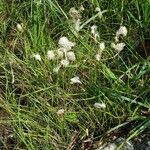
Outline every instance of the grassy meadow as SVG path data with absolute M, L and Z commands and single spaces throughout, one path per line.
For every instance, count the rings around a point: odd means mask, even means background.
M 139 134 L 150 127 L 150 41 L 150 0 L 48 0 L 0 0 L 0 149 L 9 149 L 48 150 L 75 150 L 94 149 L 106 141 L 110 140 L 115 136 L 122 136 L 129 140 L 131 140 Z

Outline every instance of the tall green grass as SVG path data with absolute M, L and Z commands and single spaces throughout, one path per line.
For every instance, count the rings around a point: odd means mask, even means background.
M 139 125 L 132 129 L 127 140 L 131 139 L 150 125 L 148 118 L 140 112 L 144 111 L 148 112 L 150 107 L 150 91 L 149 87 L 150 81 L 149 75 L 150 71 L 150 63 L 148 58 L 144 59 L 139 56 L 135 48 L 135 40 L 139 32 L 144 34 L 149 26 L 149 1 L 101 1 L 95 0 L 85 1 L 71 1 L 43 0 L 39 4 L 37 0 L 25 1 L 17 0 L 13 1 L 7 0 L 1 0 L 0 4 L 0 99 L 0 106 L 3 111 L 7 113 L 6 117 L 0 120 L 0 125 L 8 125 L 11 129 L 8 135 L 2 137 L 2 141 L 4 149 L 34 149 L 53 150 L 66 149 L 73 142 L 72 138 L 76 130 L 78 132 L 77 147 L 81 150 L 82 141 L 93 136 L 94 140 L 104 140 L 105 134 L 118 129 L 132 121 L 139 121 Z M 50 61 L 45 57 L 49 49 L 58 50 L 58 41 L 61 36 L 65 36 L 77 44 L 73 49 L 78 59 L 67 68 L 62 68 L 58 75 L 51 72 L 59 61 Z M 121 25 L 125 25 L 128 30 L 128 34 L 124 41 L 127 44 L 125 48 L 118 56 L 110 46 L 116 32 Z M 98 47 L 91 37 L 90 28 L 93 24 L 97 24 L 100 35 L 100 40 L 105 42 L 107 47 L 103 53 L 101 61 L 97 62 L 95 57 Z M 82 15 L 82 25 L 85 24 L 80 32 L 76 32 L 73 27 L 69 13 L 71 7 L 79 9 L 82 4 L 85 9 Z M 103 10 L 108 10 L 103 15 L 101 20 L 99 17 L 92 18 L 96 13 L 94 8 L 99 7 Z M 70 85 L 70 79 L 76 75 L 80 77 L 82 85 Z M 94 107 L 94 102 L 104 102 L 106 105 L 106 109 L 99 109 Z M 42 58 L 41 62 L 37 61 L 32 57 L 34 53 L 39 53 Z M 16 27 L 17 23 L 23 23 L 23 31 L 19 32 Z M 57 111 L 63 108 L 66 113 L 62 116 L 57 116 Z M 13 146 L 8 142 L 13 140 Z M 88 129 L 89 135 L 86 134 Z

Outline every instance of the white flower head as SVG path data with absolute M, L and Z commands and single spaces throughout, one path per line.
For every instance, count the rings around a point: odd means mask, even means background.
M 94 107 L 101 109 L 102 108 L 106 108 L 106 107 L 105 103 L 96 103 L 95 102 Z
M 68 52 L 67 51 L 64 47 L 60 47 L 58 50 L 58 51 L 62 51 L 64 53 Z
M 81 22 L 80 19 L 77 19 L 75 22 L 75 30 L 78 31 L 80 30 L 80 26 Z
M 99 34 L 97 30 L 97 26 L 96 25 L 92 25 L 94 26 L 91 26 L 91 32 L 94 38 L 95 42 L 97 42 L 97 37 L 99 37 Z
M 117 36 L 115 36 L 114 40 L 115 38 L 115 42 L 119 42 L 119 37 Z
M 100 12 L 102 10 L 98 7 L 96 7 L 95 10 L 95 12 Z
M 59 48 L 57 51 L 58 58 L 61 58 L 59 59 L 63 58 L 63 54 L 65 50 L 64 48 Z
M 69 13 L 72 18 L 76 32 L 77 31 L 81 30 L 80 29 L 80 23 L 81 25 L 80 19 L 82 18 L 80 14 L 80 11 L 83 11 L 84 7 L 83 9 L 83 6 L 81 6 L 79 11 L 77 10 L 73 7 L 70 9 Z
M 115 44 L 116 43 L 111 43 L 111 47 L 115 49 L 115 50 L 119 52 L 122 51 L 125 46 L 125 43 L 121 43 Z
M 41 57 L 40 54 L 36 53 L 38 54 L 34 54 L 33 56 L 36 60 L 41 61 Z
M 70 51 L 68 53 L 67 51 L 67 56 L 68 60 L 73 61 L 77 60 L 76 59 L 74 52 Z
M 47 53 L 47 56 L 49 60 L 54 60 L 55 59 L 55 55 L 53 50 L 49 50 Z
M 70 82 L 71 80 L 70 84 L 74 84 L 77 83 L 81 84 L 81 82 L 78 76 L 76 76 L 70 79 Z
M 97 32 L 97 27 L 98 26 L 94 25 L 92 26 L 91 27 L 91 32 L 94 36 Z
M 95 59 L 98 61 L 100 61 L 101 55 L 99 53 L 95 55 Z
M 62 61 L 61 59 L 61 65 L 64 67 L 68 67 L 69 65 L 69 61 L 67 59 L 63 59 Z
M 61 65 L 59 65 L 53 69 L 53 73 L 58 73 L 61 67 Z
M 61 37 L 59 41 L 59 45 L 64 48 L 64 49 L 69 50 L 74 46 L 75 46 L 75 43 L 74 43 L 70 41 L 69 41 L 67 37 Z
M 23 32 L 23 24 L 22 23 L 20 24 L 18 23 L 16 27 L 17 27 L 17 30 L 21 32 L 22 30 Z
M 103 42 L 102 41 L 99 45 L 101 51 L 103 51 L 105 48 L 105 43 Z
M 60 109 L 57 111 L 57 115 L 60 116 L 64 115 L 65 110 L 64 109 Z
M 127 28 L 124 26 L 120 26 L 119 30 L 116 32 L 116 35 L 117 37 L 121 35 L 124 37 L 127 35 Z
M 80 12 L 73 7 L 69 10 L 69 15 L 71 16 L 73 20 L 81 19 L 81 17 Z

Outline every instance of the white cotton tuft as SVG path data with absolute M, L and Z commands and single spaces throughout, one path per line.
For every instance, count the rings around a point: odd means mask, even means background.
M 94 26 L 91 26 L 91 34 L 93 35 L 95 43 L 96 41 L 97 43 L 97 39 L 99 36 L 99 34 L 97 30 L 97 26 L 96 25 L 92 25 Z
M 80 30 L 80 26 L 81 22 L 80 19 L 77 19 L 75 22 L 75 30 L 78 31 Z
M 117 37 L 121 35 L 125 37 L 127 34 L 127 28 L 124 26 L 120 26 L 119 30 L 116 32 L 116 35 Z
M 73 7 L 71 9 L 70 7 L 69 14 L 72 18 L 74 20 L 81 19 L 81 17 L 80 12 Z
M 70 62 L 66 59 L 62 59 L 64 60 L 61 60 L 61 65 L 64 67 L 68 67 L 69 63 Z
M 102 109 L 100 108 L 106 108 L 106 107 L 105 103 L 96 103 L 95 102 L 94 107 Z
M 96 60 L 99 61 L 100 61 L 101 55 L 100 54 L 96 54 L 95 57 Z
M 36 60 L 41 61 L 41 56 L 37 53 L 38 54 L 34 54 L 33 56 Z
M 61 65 L 58 66 L 53 69 L 53 73 L 58 73 L 60 69 Z
M 57 111 L 57 115 L 61 116 L 64 115 L 65 110 L 64 109 L 60 109 Z
M 61 58 L 59 59 L 63 58 L 64 49 L 63 48 L 59 48 L 57 51 L 58 58 Z
M 70 51 L 68 53 L 67 51 L 67 56 L 68 60 L 73 61 L 77 60 L 76 59 L 74 52 Z
M 102 41 L 99 45 L 101 51 L 103 51 L 105 48 L 105 43 L 103 42 Z
M 53 50 L 49 50 L 47 53 L 47 56 L 49 60 L 54 60 L 55 59 L 55 55 Z
M 114 40 L 115 38 L 115 42 L 119 42 L 119 37 L 117 36 L 115 36 Z
M 63 47 L 62 47 L 57 50 L 64 52 L 62 53 L 66 53 L 68 51 Z
M 100 12 L 102 10 L 98 7 L 96 7 L 95 10 L 96 12 Z
M 113 48 L 118 52 L 122 51 L 125 46 L 125 43 L 121 43 L 115 44 L 116 43 L 111 43 L 111 47 Z
M 71 80 L 70 84 L 74 84 L 77 83 L 81 84 L 81 82 L 78 76 L 76 76 L 70 79 L 70 82 Z
M 23 24 L 19 24 L 19 22 L 16 27 L 17 27 L 17 30 L 21 32 L 22 30 L 23 32 Z
M 97 27 L 98 26 L 94 25 L 92 26 L 91 27 L 91 32 L 93 35 L 97 34 Z
M 75 46 L 75 43 L 74 43 L 70 41 L 69 41 L 67 37 L 61 37 L 59 41 L 59 45 L 68 51 L 69 50 L 74 46 Z

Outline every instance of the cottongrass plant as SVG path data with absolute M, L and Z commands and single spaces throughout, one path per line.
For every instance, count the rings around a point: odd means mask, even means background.
M 70 84 L 74 84 L 77 83 L 81 84 L 81 82 L 78 76 L 76 76 L 70 79 Z
M 1 149 L 49 149 L 53 150 L 90 149 L 97 147 L 104 141 L 110 140 L 113 135 L 117 136 L 119 132 L 130 140 L 149 126 L 150 124 L 148 117 L 149 111 L 149 67 L 150 65 L 148 59 L 141 60 L 134 50 L 135 36 L 143 22 L 143 16 L 133 16 L 141 12 L 135 7 L 142 8 L 144 3 L 125 1 L 84 1 L 79 0 L 78 3 L 54 0 L 48 1 L 43 0 L 39 1 L 2 1 L 0 8 L 1 20 L 0 61 L 0 115 L 1 119 L 0 128 L 4 133 L 0 136 L 0 141 Z M 127 125 L 131 131 L 128 138 L 128 131 L 124 132 L 121 129 Z M 127 43 L 127 51 L 122 55 L 121 51 L 123 51 Z M 132 7 L 127 7 L 129 3 Z
M 93 36 L 95 42 L 97 42 L 97 38 L 99 37 L 99 34 L 97 30 L 97 26 L 96 25 L 92 25 L 94 26 L 91 26 L 91 33 Z
M 122 35 L 124 37 L 128 36 L 127 35 L 127 28 L 124 26 L 120 26 L 120 27 L 116 33 L 115 39 L 115 43 L 111 43 L 111 47 L 115 49 L 119 54 L 121 50 L 122 51 L 124 48 L 126 44 L 121 42 L 120 44 L 119 41 L 119 37 Z
M 99 61 L 100 61 L 102 53 L 105 49 L 105 44 L 106 43 L 102 42 L 99 44 L 99 49 L 96 55 L 95 56 L 96 60 Z
M 111 47 L 115 49 L 119 54 L 121 50 L 122 51 L 125 46 L 125 43 L 120 43 L 114 44 L 116 43 L 111 43 Z
M 74 7 L 70 8 L 69 13 L 69 14 L 71 17 L 74 25 L 74 29 L 77 31 L 80 31 L 80 27 L 81 21 L 82 16 L 81 16 L 80 12 L 84 10 L 83 6 L 81 6 L 79 10 L 76 10 Z
M 40 54 L 36 53 L 38 54 L 34 54 L 33 56 L 36 60 L 41 61 L 42 60 Z
M 55 58 L 55 54 L 53 50 L 49 50 L 47 53 L 47 56 L 49 60 L 54 60 Z
M 58 73 L 61 67 L 68 67 L 70 63 L 70 61 L 75 61 L 76 59 L 75 53 L 72 51 L 71 50 L 75 45 L 75 43 L 74 43 L 70 41 L 69 41 L 67 37 L 64 36 L 60 38 L 58 43 L 60 47 L 61 48 L 58 48 L 56 52 L 53 50 L 51 50 L 47 51 L 47 56 L 48 60 L 52 60 L 54 61 L 57 57 L 59 60 L 59 64 L 57 64 L 57 66 L 53 68 L 53 73 Z M 42 61 L 39 59 L 41 59 L 39 54 L 35 54 L 34 56 L 36 60 Z
M 94 103 L 94 107 L 101 109 L 107 108 L 106 107 L 105 103 Z
M 23 30 L 23 23 L 19 24 L 19 22 L 16 27 L 18 31 L 22 32 Z

